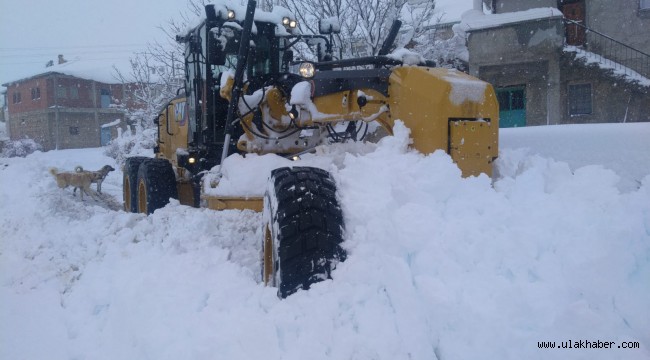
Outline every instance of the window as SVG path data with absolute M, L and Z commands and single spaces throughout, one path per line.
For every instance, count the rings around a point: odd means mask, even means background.
M 72 86 L 71 88 L 70 86 L 70 98 L 73 99 L 78 99 L 79 97 L 79 91 L 77 87 L 76 86 Z
M 109 108 L 111 103 L 111 93 L 110 89 L 100 89 L 100 107 L 103 108 Z
M 639 7 L 641 10 L 648 9 L 650 10 L 650 0 L 640 0 L 640 4 Z
M 79 129 L 80 128 L 76 127 L 71 126 L 70 128 L 69 126 L 69 134 L 72 135 L 79 135 Z
M 577 115 L 592 114 L 592 88 L 591 84 L 577 84 L 575 85 L 569 85 L 568 91 L 568 95 L 569 115 Z
M 14 104 L 21 103 L 21 93 L 19 92 L 14 92 L 13 95 L 13 102 Z
M 524 91 L 525 90 L 521 89 L 520 90 L 516 90 L 512 91 L 511 100 L 511 109 L 514 110 L 520 110 L 525 109 L 525 100 Z
M 524 89 L 504 88 L 497 92 L 497 98 L 499 105 L 500 111 L 517 110 L 525 110 L 525 94 Z
M 35 100 L 40 99 L 40 88 L 36 87 L 38 88 L 32 88 L 31 91 L 32 100 Z
M 56 94 L 57 98 L 66 98 L 67 96 L 66 88 L 62 86 L 58 86 L 56 90 Z

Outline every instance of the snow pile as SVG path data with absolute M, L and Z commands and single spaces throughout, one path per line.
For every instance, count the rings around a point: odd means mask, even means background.
M 27 138 L 23 139 L 15 140 L 4 139 L 0 138 L 0 157 L 24 157 L 37 151 L 42 151 L 42 146 L 34 141 L 35 140 Z
M 129 125 L 127 132 L 119 132 L 119 136 L 111 141 L 104 149 L 103 154 L 114 159 L 119 167 L 121 167 L 126 159 L 127 158 L 133 156 L 138 156 L 153 157 L 154 154 L 153 149 L 156 145 L 157 129 L 153 128 L 144 129 L 136 125 L 136 130 L 134 134 Z
M 501 159 L 497 171 L 503 171 L 504 166 L 515 166 L 507 162 L 529 157 L 533 155 L 539 155 L 568 163 L 573 171 L 585 166 L 599 164 L 614 171 L 621 178 L 617 185 L 618 189 L 623 192 L 633 191 L 639 188 L 644 177 L 650 173 L 650 123 L 630 123 L 625 125 L 608 123 L 603 124 L 546 126 L 515 129 L 500 129 Z
M 420 54 L 405 48 L 399 48 L 387 55 L 387 57 L 400 61 L 405 65 L 416 65 L 425 63 L 425 59 Z
M 328 168 L 337 182 L 346 223 L 345 246 L 349 258 L 334 271 L 333 278 L 279 301 L 275 290 L 259 284 L 260 215 L 247 211 L 214 211 L 184 207 L 175 202 L 147 217 L 113 210 L 103 202 L 82 201 L 57 188 L 47 171 L 48 167 L 95 169 L 113 160 L 101 156 L 101 149 L 40 152 L 25 158 L 2 159 L 0 201 L 0 353 L 2 359 L 248 359 L 258 357 L 277 359 L 647 359 L 650 355 L 650 201 L 650 168 L 646 168 L 639 186 L 622 193 L 616 187 L 621 176 L 597 163 L 572 169 L 572 165 L 539 155 L 534 143 L 528 152 L 511 147 L 520 134 L 532 137 L 533 133 L 507 131 L 497 165 L 500 176 L 493 182 L 485 176 L 466 178 L 442 151 L 427 156 L 408 150 L 408 131 L 400 126 L 377 145 L 341 145 L 320 150 L 318 156 L 331 162 Z M 538 342 L 570 340 L 639 343 L 636 349 L 538 349 Z M 627 124 L 606 129 L 610 137 L 635 143 L 650 128 L 647 123 L 630 131 Z M 115 170 L 102 186 L 106 196 L 119 203 L 121 174 Z M 615 148 L 608 150 L 641 163 L 648 155 Z M 582 143 L 585 148 L 599 148 L 598 140 Z M 557 152 L 570 161 L 572 152 Z M 590 133 L 595 127 L 583 126 L 582 133 Z M 549 137 L 544 146 L 552 146 L 554 139 Z M 555 126 L 558 132 L 574 129 Z

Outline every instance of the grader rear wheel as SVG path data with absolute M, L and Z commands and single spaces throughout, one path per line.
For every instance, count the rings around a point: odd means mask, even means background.
M 314 283 L 331 278 L 331 273 L 335 268 L 337 263 L 345 260 L 346 252 L 341 248 L 343 227 L 342 211 L 336 198 L 336 187 L 329 174 L 321 169 L 305 167 L 279 168 L 272 172 L 270 184 L 265 197 L 263 235 L 263 256 L 262 275 L 264 283 L 278 287 L 278 297 L 284 298 L 301 289 L 308 289 Z
M 169 203 L 170 198 L 178 199 L 178 197 L 175 174 L 170 163 L 164 159 L 157 159 L 151 158 L 143 161 L 140 165 L 137 178 L 137 211 L 141 213 L 150 214 Z
M 124 209 L 125 211 L 134 213 L 138 211 L 137 200 L 137 187 L 138 189 L 137 180 L 138 170 L 141 164 L 147 157 L 139 157 L 131 157 L 126 159 L 123 170 L 123 193 Z

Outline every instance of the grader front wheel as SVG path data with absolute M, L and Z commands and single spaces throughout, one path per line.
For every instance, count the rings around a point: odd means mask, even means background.
M 346 254 L 341 245 L 343 238 L 343 219 L 341 209 L 336 198 L 336 187 L 329 174 L 321 169 L 306 167 L 278 168 L 271 173 L 270 185 L 265 196 L 263 237 L 263 254 L 262 275 L 264 283 L 278 287 L 278 297 L 284 298 L 301 289 L 308 289 L 314 283 L 331 278 L 331 273 L 335 268 L 337 263 L 345 260 Z

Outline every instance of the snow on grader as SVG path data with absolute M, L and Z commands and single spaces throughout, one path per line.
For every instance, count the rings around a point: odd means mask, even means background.
M 335 142 L 363 140 L 370 127 L 386 134 L 392 134 L 393 126 L 398 119 L 410 130 L 413 148 L 423 153 L 445 150 L 466 176 L 491 173 L 498 151 L 498 105 L 492 85 L 457 71 L 441 68 L 416 56 L 400 57 L 398 52 L 389 54 L 401 24 L 395 22 L 380 52 L 376 56 L 335 60 L 332 56 L 332 34 L 338 30 L 334 22 L 321 22 L 319 35 L 300 35 L 294 16 L 286 9 L 276 8 L 271 12 L 256 10 L 256 1 L 250 0 L 245 9 L 226 3 L 205 5 L 205 19 L 177 40 L 185 45 L 186 79 L 184 93 L 171 100 L 157 117 L 158 135 L 154 158 L 132 157 L 125 161 L 123 184 L 124 204 L 127 211 L 151 214 L 174 198 L 186 205 L 216 209 L 250 209 L 263 212 L 261 268 L 262 282 L 278 288 L 278 296 L 283 298 L 318 281 L 329 278 L 337 263 L 345 259 L 346 254 L 342 247 L 344 224 L 342 211 L 337 199 L 335 183 L 327 171 L 312 167 L 283 167 L 253 175 L 267 181 L 268 186 L 255 196 L 220 190 L 221 165 L 230 154 L 276 154 L 290 159 Z M 314 61 L 294 61 L 299 46 L 313 48 Z

